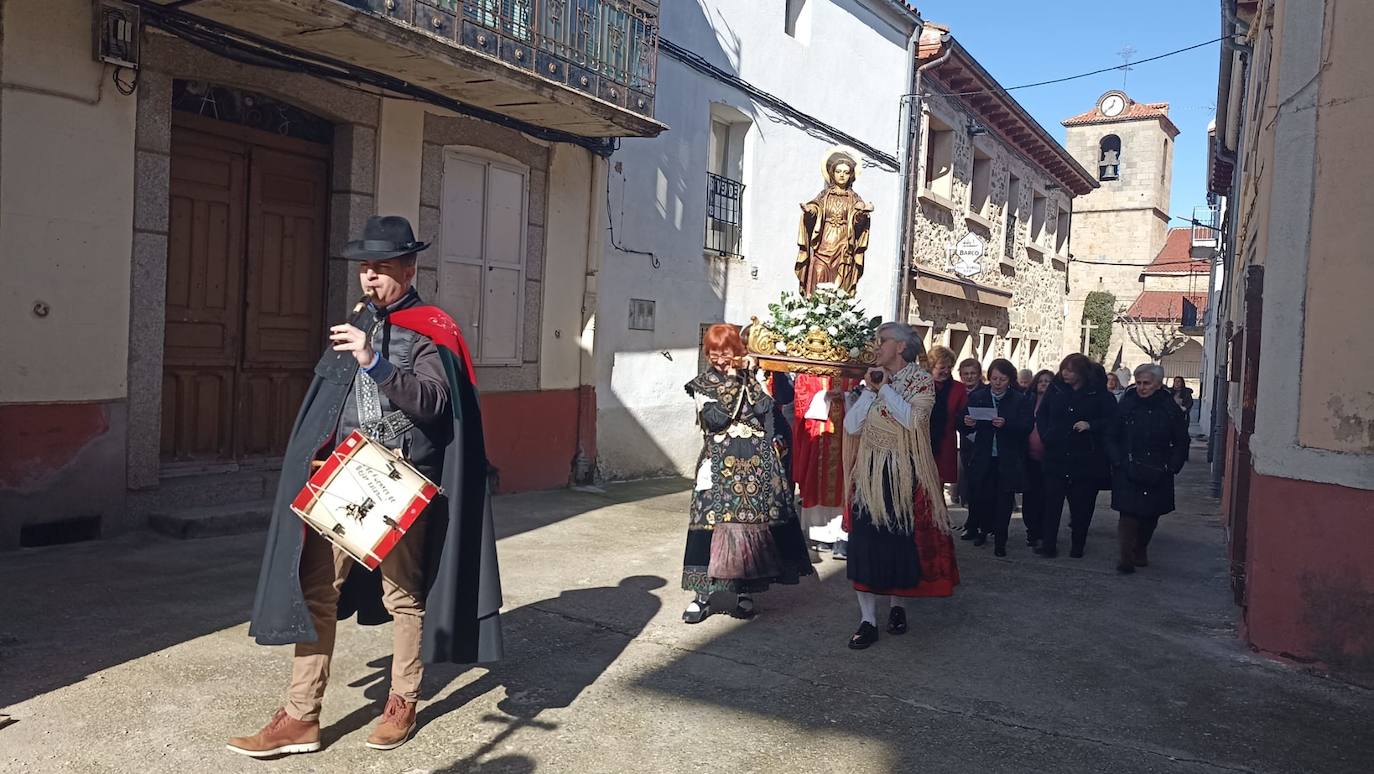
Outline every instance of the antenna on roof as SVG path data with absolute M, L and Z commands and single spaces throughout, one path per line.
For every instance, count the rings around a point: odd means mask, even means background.
M 1130 66 L 1131 57 L 1138 51 L 1134 47 L 1128 44 L 1117 53 L 1123 60 L 1123 64 L 1119 68 L 1122 72 L 1123 76 L 1122 89 L 1125 90 L 1128 73 L 1135 68 Z

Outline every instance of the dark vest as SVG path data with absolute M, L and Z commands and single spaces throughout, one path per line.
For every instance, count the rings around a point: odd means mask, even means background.
M 365 310 L 357 325 L 364 330 L 371 326 L 372 347 L 400 371 L 411 373 L 415 371 L 414 358 L 417 345 L 423 344 L 434 350 L 431 340 L 411 330 L 390 324 L 387 318 L 390 312 L 412 307 L 423 303 L 413 287 L 401 300 L 383 310 Z M 423 474 L 436 482 L 442 470 L 445 450 L 452 440 L 453 426 L 451 418 L 446 417 L 428 426 L 418 424 L 409 431 L 384 443 L 390 448 L 400 449 L 403 457 L 409 461 Z M 355 386 L 350 386 L 340 414 L 336 439 L 341 440 L 360 426 Z M 380 395 L 381 408 L 384 415 L 396 410 L 384 393 Z

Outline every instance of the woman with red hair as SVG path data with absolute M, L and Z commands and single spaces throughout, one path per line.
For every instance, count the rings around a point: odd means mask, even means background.
M 718 591 L 737 595 L 731 616 L 750 619 L 755 612 L 751 594 L 765 590 L 773 583 L 796 584 L 801 576 L 814 573 L 794 508 L 790 478 L 785 470 L 777 432 L 773 400 L 764 387 L 735 326 L 721 324 L 709 328 L 702 343 L 711 367 L 686 385 L 686 392 L 696 400 L 699 424 L 705 439 L 697 466 L 684 557 L 682 587 L 696 594 L 683 615 L 684 622 L 695 624 L 714 613 L 709 598 Z

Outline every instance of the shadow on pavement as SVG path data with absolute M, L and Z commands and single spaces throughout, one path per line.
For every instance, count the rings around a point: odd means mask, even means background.
M 108 668 L 245 622 L 251 606 L 262 549 L 262 536 L 255 535 L 182 542 L 143 532 L 101 542 L 11 552 L 0 565 L 0 664 L 4 664 L 0 688 L 0 709 L 80 681 Z
M 616 505 L 647 500 L 687 491 L 691 488 L 692 482 L 683 478 L 672 477 L 619 484 L 610 484 L 602 488 L 592 488 L 525 493 L 501 496 L 495 499 L 493 509 L 497 538 L 501 540 L 552 525 L 585 513 Z
M 519 755 L 505 755 L 485 762 L 473 764 L 465 763 L 466 759 L 455 763 L 451 766 L 435 770 L 431 774 L 527 774 L 536 770 L 536 764 L 530 757 Z
M 507 659 L 493 665 L 489 672 L 436 701 L 429 701 L 471 670 L 466 666 L 446 664 L 427 665 L 422 690 L 422 702 L 417 719 L 417 736 L 431 723 L 495 689 L 504 688 L 505 695 L 496 706 L 506 715 L 489 715 L 483 720 L 507 723 L 507 728 L 454 765 L 453 771 L 499 771 L 473 765 L 522 729 L 556 730 L 558 725 L 537 719 L 544 710 L 568 708 L 586 688 L 598 680 L 659 611 L 660 602 L 652 592 L 667 583 L 658 576 L 630 576 L 615 586 L 572 590 L 502 613 L 502 622 L 508 645 Z M 351 684 L 355 687 L 365 686 L 364 695 L 371 702 L 321 730 L 325 748 L 378 718 L 387 698 L 391 659 L 386 657 L 368 663 L 376 670 Z M 613 611 L 615 624 L 589 623 L 605 618 L 607 611 Z
M 744 625 L 702 623 L 709 637 L 635 682 L 635 688 L 682 703 L 708 722 L 751 723 L 755 717 L 837 750 L 866 750 L 869 771 L 1280 771 L 1363 772 L 1374 753 L 1374 695 L 1323 681 L 1248 653 L 1237 637 L 1221 528 L 1213 499 L 1201 497 L 1207 466 L 1186 467 L 1179 488 L 1179 512 L 1164 517 L 1151 550 L 1151 566 L 1127 577 L 1114 573 L 1117 515 L 1102 495 L 1084 559 L 1039 559 L 1016 537 L 1005 560 L 992 557 L 992 549 L 957 540 L 962 584 L 951 599 L 912 600 L 907 605 L 911 632 L 899 637 L 885 635 L 868 651 L 850 652 L 844 643 L 857 621 L 857 605 L 842 568 L 826 572 L 824 583 L 780 588 L 758 596 L 760 616 Z
M 259 534 L 181 541 L 143 531 L 97 542 L 7 552 L 0 567 L 0 676 L 0 710 L 80 681 L 96 673 L 249 621 L 265 538 Z M 609 487 L 599 493 L 563 490 L 502 496 L 494 502 L 498 539 L 538 530 L 607 506 L 660 497 L 687 489 L 691 482 L 676 478 Z M 375 663 L 384 677 L 389 667 Z

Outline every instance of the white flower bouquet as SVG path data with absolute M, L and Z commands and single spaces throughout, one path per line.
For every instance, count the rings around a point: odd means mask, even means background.
M 820 284 L 810 298 L 785 292 L 776 304 L 769 304 L 770 318 L 764 322 L 755 317 L 751 325 L 748 346 L 766 368 L 823 375 L 860 375 L 873 360 L 873 343 L 881 317 L 868 318 L 853 296 L 833 284 Z

